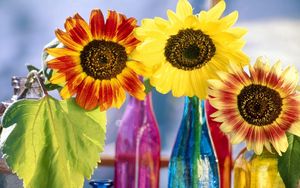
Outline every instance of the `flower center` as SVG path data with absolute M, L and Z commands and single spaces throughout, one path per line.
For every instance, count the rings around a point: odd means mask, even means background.
M 110 79 L 115 77 L 122 72 L 122 70 L 126 67 L 127 55 L 124 47 L 121 45 L 114 42 L 102 40 L 93 40 L 85 46 L 80 55 L 81 65 L 85 73 L 93 78 L 102 80 L 106 79 Z
M 279 116 L 281 112 L 282 108 L 282 99 L 277 91 L 265 86 L 253 84 L 244 87 L 238 96 L 237 95 L 238 101 L 238 108 L 241 115 L 249 124 L 260 126 L 267 125 L 273 123 Z
M 191 70 L 199 68 L 206 64 L 215 54 L 216 49 L 214 44 L 210 37 L 204 34 L 201 30 L 186 29 L 184 30 L 180 30 L 177 35 L 172 35 L 167 41 L 164 54 L 167 61 L 171 63 L 175 67 L 185 70 Z

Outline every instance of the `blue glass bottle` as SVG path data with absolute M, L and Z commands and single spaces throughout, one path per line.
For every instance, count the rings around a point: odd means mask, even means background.
M 111 180 L 102 180 L 98 181 L 92 180 L 88 183 L 94 188 L 109 188 L 113 186 L 113 181 Z
M 219 183 L 218 166 L 210 134 L 207 127 L 206 117 L 204 107 L 204 101 L 199 101 L 198 97 L 186 97 L 183 116 L 182 120 L 173 149 L 169 165 L 169 177 L 168 188 L 196 188 L 200 187 L 211 188 L 219 188 Z

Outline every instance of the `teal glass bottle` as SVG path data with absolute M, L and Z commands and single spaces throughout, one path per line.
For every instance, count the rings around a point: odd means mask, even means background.
M 199 101 L 198 97 L 186 97 L 182 121 L 176 139 L 171 156 L 169 166 L 169 171 L 168 188 L 196 188 L 200 187 L 211 188 L 219 188 L 219 182 L 218 165 L 210 133 L 208 129 L 204 107 L 204 101 Z

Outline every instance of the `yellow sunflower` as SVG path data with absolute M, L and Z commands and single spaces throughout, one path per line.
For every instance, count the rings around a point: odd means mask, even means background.
M 243 66 L 249 63 L 248 57 L 241 50 L 246 42 L 241 38 L 246 32 L 246 30 L 238 27 L 232 28 L 238 17 L 238 12 L 233 12 L 225 17 L 220 18 L 225 9 L 225 2 L 221 1 L 214 7 L 208 11 L 201 11 L 199 14 L 193 15 L 192 8 L 187 0 L 179 0 L 176 9 L 176 13 L 170 10 L 167 11 L 168 21 L 158 17 L 151 19 L 144 19 L 140 27 L 136 29 L 135 36 L 142 42 L 133 53 L 133 58 L 138 61 L 142 62 L 148 69 L 152 70 L 152 74 L 148 75 L 150 79 L 150 83 L 160 92 L 165 94 L 172 90 L 173 95 L 177 97 L 184 96 L 197 96 L 202 99 L 207 98 L 207 79 L 216 78 L 216 70 L 226 70 L 229 63 L 230 62 Z
M 264 146 L 271 152 L 272 150 L 271 144 L 279 155 L 287 150 L 288 144 L 286 133 L 287 132 L 300 136 L 300 95 L 296 91 L 298 80 L 298 75 L 297 70 L 293 67 L 289 67 L 283 70 L 281 68 L 280 62 L 270 67 L 267 60 L 263 58 L 258 58 L 253 68 L 249 65 L 250 75 L 239 67 L 232 65 L 229 72 L 222 72 L 218 73 L 220 80 L 209 80 L 209 98 L 210 102 L 217 110 L 212 116 L 214 120 L 222 123 L 220 129 L 225 133 L 230 135 L 232 143 L 238 143 L 246 140 L 248 149 L 253 149 L 256 154 L 261 154 Z
M 126 18 L 125 16 L 114 11 L 109 11 L 105 22 L 102 12 L 99 10 L 92 10 L 89 25 L 78 13 L 73 17 L 67 18 L 65 24 L 65 32 L 59 29 L 55 31 L 56 37 L 65 46 L 62 48 L 50 48 L 45 50 L 50 54 L 56 58 L 47 62 L 49 68 L 56 70 L 50 81 L 55 84 L 65 84 L 60 93 L 63 98 L 69 98 L 76 94 L 76 102 L 82 107 L 89 110 L 99 106 L 101 110 L 105 110 L 112 106 L 118 108 L 123 104 L 126 97 L 125 90 L 131 95 L 141 100 L 145 98 L 144 86 L 138 77 L 137 73 L 143 73 L 144 70 L 142 65 L 134 61 L 130 60 L 132 51 L 135 49 L 139 42 L 133 35 L 133 31 L 136 26 L 136 19 L 132 18 Z

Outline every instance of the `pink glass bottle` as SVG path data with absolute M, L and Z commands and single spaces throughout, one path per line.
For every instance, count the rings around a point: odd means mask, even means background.
M 152 106 L 151 93 L 149 93 L 146 97 L 144 101 L 140 101 L 130 96 L 126 109 L 120 124 L 120 128 L 119 128 L 116 142 L 115 171 L 115 175 L 114 184 L 116 188 L 159 188 L 160 150 L 161 148 L 159 130 Z

